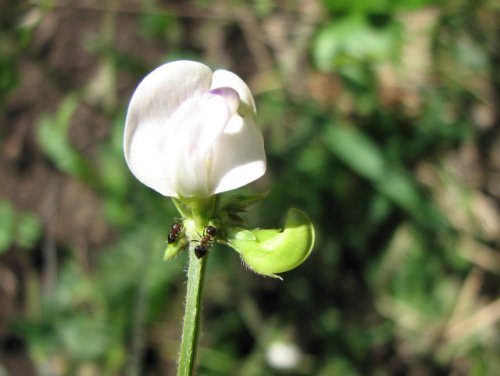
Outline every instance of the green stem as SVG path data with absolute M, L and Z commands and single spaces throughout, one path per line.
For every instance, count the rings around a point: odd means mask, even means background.
M 189 264 L 188 269 L 186 299 L 183 327 L 177 376 L 190 376 L 193 374 L 197 351 L 197 346 L 199 331 L 201 311 L 201 301 L 202 297 L 205 271 L 207 260 L 207 255 L 198 259 L 195 254 L 194 249 L 198 243 L 200 235 L 212 216 L 215 208 L 216 198 L 212 196 L 206 199 L 186 199 L 182 200 L 176 199 L 173 200 L 180 214 L 184 216 L 185 234 L 190 243 L 189 250 Z
M 189 252 L 188 281 L 187 286 L 185 312 L 184 317 L 182 337 L 180 349 L 179 362 L 177 376 L 191 376 L 193 373 L 197 350 L 197 345 L 201 312 L 201 301 L 203 290 L 204 278 L 207 256 L 198 259 L 195 254 L 191 246 Z

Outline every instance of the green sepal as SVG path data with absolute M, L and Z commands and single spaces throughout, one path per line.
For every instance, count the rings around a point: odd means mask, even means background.
M 248 207 L 261 201 L 268 195 L 268 191 L 264 193 L 254 194 L 230 194 L 220 195 L 217 204 L 217 212 L 222 212 L 235 213 L 245 211 Z
M 212 218 L 215 212 L 216 207 L 217 197 L 215 196 L 211 196 L 206 198 L 176 198 L 172 197 L 172 200 L 183 220 L 190 219 L 194 220 L 200 223 L 204 222 L 208 219 Z
M 173 259 L 175 257 L 188 246 L 189 242 L 185 236 L 184 236 L 174 241 L 176 242 L 167 244 L 167 247 L 164 254 L 164 259 L 165 261 Z
M 183 201 L 179 199 L 172 197 L 172 201 L 182 218 L 190 218 L 191 216 L 191 210 L 189 206 Z
M 256 273 L 271 277 L 280 278 L 276 273 L 281 273 L 293 269 L 303 263 L 307 258 L 311 252 L 314 245 L 315 235 L 314 227 L 308 216 L 302 211 L 293 208 L 288 211 L 283 230 L 275 229 L 260 229 L 250 230 L 239 228 L 234 228 L 228 229 L 226 241 L 225 243 L 237 251 L 246 265 Z

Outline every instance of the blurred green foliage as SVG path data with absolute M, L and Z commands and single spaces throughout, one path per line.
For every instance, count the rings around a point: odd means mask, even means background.
M 309 214 L 317 228 L 317 244 L 310 259 L 301 267 L 283 275 L 283 283 L 246 272 L 236 253 L 222 247 L 210 252 L 198 373 L 212 375 L 350 375 L 421 374 L 492 375 L 500 366 L 498 333 L 499 305 L 499 172 L 500 119 L 497 103 L 500 96 L 499 7 L 492 1 L 457 0 L 341 1 L 200 1 L 178 2 L 108 0 L 90 5 L 84 2 L 21 2 L 0 15 L 0 106 L 5 123 L 0 130 L 2 182 L 0 205 L 0 288 L 2 292 L 0 370 L 14 372 L 16 349 L 8 345 L 13 337 L 21 342 L 34 374 L 66 375 L 173 374 L 178 349 L 183 302 L 186 254 L 165 263 L 162 257 L 168 228 L 177 215 L 171 203 L 132 179 L 122 156 L 122 133 L 127 102 L 136 84 L 151 69 L 169 59 L 192 58 L 231 69 L 242 76 L 254 90 L 268 155 L 268 171 L 264 179 L 246 190 L 271 194 L 245 216 L 255 227 L 276 227 L 289 207 L 300 208 Z M 99 218 L 86 219 L 85 225 L 103 219 L 105 239 L 96 240 L 77 226 L 86 209 L 94 204 L 84 194 L 70 196 L 70 212 L 56 221 L 43 202 L 27 200 L 27 191 L 36 193 L 62 179 L 86 188 L 99 204 Z M 298 347 L 299 353 L 289 369 L 279 368 L 270 351 L 273 342 Z M 42 165 L 47 176 L 42 186 L 29 186 L 30 178 Z M 20 134 L 28 134 L 15 154 Z M 78 230 L 65 237 L 74 222 Z
M 31 213 L 20 213 L 15 210 L 9 202 L 4 201 L 0 201 L 0 254 L 8 250 L 12 247 L 18 247 L 19 249 L 30 250 L 36 243 L 41 235 L 42 228 L 41 223 L 38 217 Z

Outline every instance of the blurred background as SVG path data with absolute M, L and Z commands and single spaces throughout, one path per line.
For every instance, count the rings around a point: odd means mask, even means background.
M 317 229 L 317 244 L 307 263 L 283 275 L 284 281 L 260 277 L 244 269 L 236 253 L 222 246 L 211 252 L 206 283 L 199 360 L 199 375 L 493 375 L 500 367 L 500 252 L 500 4 L 494 0 L 218 0 L 166 1 L 157 0 L 0 0 L 0 375 L 175 375 L 185 284 L 186 254 L 168 263 L 162 260 L 166 236 L 176 214 L 171 202 L 137 182 L 125 166 L 121 146 L 126 105 L 137 83 L 153 68 L 169 60 L 187 58 L 236 72 L 250 85 L 255 96 L 268 155 L 268 173 L 246 190 L 252 192 L 270 191 L 268 198 L 248 212 L 247 219 L 253 226 L 279 227 L 289 206 L 300 208 L 310 215 Z

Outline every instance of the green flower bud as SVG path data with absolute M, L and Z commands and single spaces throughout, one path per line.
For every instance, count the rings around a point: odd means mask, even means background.
M 236 250 L 240 255 L 245 264 L 256 273 L 277 278 L 281 278 L 274 273 L 280 273 L 288 271 L 298 266 L 306 260 L 313 248 L 315 237 L 314 227 L 308 216 L 304 212 L 293 208 L 288 211 L 283 230 L 277 229 L 261 229 L 249 230 L 238 228 L 233 228 L 228 231 L 226 244 Z

